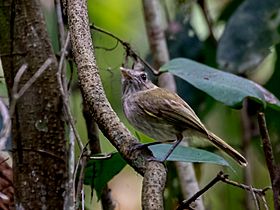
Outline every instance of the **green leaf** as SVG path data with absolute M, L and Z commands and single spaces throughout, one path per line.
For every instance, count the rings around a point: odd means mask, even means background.
M 241 108 L 243 100 L 248 97 L 258 102 L 264 107 L 268 106 L 275 109 L 280 110 L 280 102 L 274 95 L 264 88 L 256 83 L 247 79 L 237 76 L 233 74 L 217 70 L 213 68 L 207 66 L 188 59 L 181 58 L 177 58 L 172 60 L 163 66 L 161 67 L 161 71 L 168 71 L 177 76 L 185 80 L 197 88 L 205 92 L 211 96 L 215 99 L 231 107 L 236 108 Z
M 100 199 L 101 195 L 103 189 L 110 180 L 123 169 L 126 164 L 126 163 L 120 155 L 119 153 L 113 153 L 111 157 L 108 159 L 93 159 L 89 161 L 88 162 L 85 169 L 84 183 L 85 185 L 89 185 L 96 190 L 98 200 Z
M 260 63 L 269 53 L 269 48 L 274 44 L 279 43 L 280 39 L 280 35 L 279 31 L 280 25 L 280 0 L 247 0 L 242 3 L 231 17 L 226 26 L 224 33 L 219 41 L 217 55 L 217 61 L 220 67 L 232 73 L 241 74 L 249 70 L 256 68 Z
M 209 163 L 221 165 L 225 166 L 229 166 L 228 162 L 218 155 L 212 153 L 205 150 L 189 147 L 182 146 L 178 145 L 168 158 L 167 160 L 170 161 L 175 161 L 203 163 Z M 153 153 L 154 156 L 159 160 L 161 160 L 167 153 L 172 146 L 171 144 L 156 144 L 158 145 L 153 145 L 149 146 L 149 148 Z

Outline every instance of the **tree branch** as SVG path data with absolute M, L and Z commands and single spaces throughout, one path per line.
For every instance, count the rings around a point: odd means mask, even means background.
M 62 96 L 64 112 L 66 118 L 68 123 L 70 124 L 72 128 L 77 142 L 80 150 L 81 152 L 84 147 L 82 141 L 79 135 L 76 126 L 75 128 L 75 124 L 69 105 L 69 99 L 67 87 L 65 80 L 65 73 L 63 73 L 64 59 L 65 59 L 67 46 L 69 45 L 70 41 L 70 36 L 68 32 L 65 43 L 61 51 L 60 59 L 57 74 L 57 78 L 59 86 L 59 89 Z
M 115 35 L 110 32 L 107 31 L 95 25 L 91 24 L 90 27 L 90 28 L 94 30 L 105 34 L 117 40 L 117 42 L 121 43 L 123 46 L 125 50 L 127 55 L 133 58 L 135 61 L 140 60 L 154 75 L 158 75 L 159 73 L 158 71 L 154 69 L 151 65 L 139 56 L 132 48 L 129 43 L 124 41 Z M 110 50 L 114 49 L 115 47 L 112 48 L 108 50 Z M 107 50 L 109 49 L 105 49 Z
M 93 118 L 97 123 L 100 129 L 103 133 L 117 149 L 126 161 L 138 172 L 142 175 L 149 173 L 158 174 L 157 179 L 160 180 L 158 176 L 165 176 L 162 173 L 165 169 L 163 164 L 155 161 L 147 161 L 152 158 L 147 149 L 135 150 L 138 145 L 139 148 L 139 143 L 129 132 L 120 121 L 116 114 L 112 109 L 105 95 L 99 74 L 95 59 L 94 49 L 92 43 L 88 18 L 86 1 L 82 0 L 68 0 L 67 5 L 67 9 L 69 24 L 69 28 L 73 50 L 74 58 L 77 65 L 79 81 L 84 99 L 89 107 L 90 113 Z M 154 208 L 149 209 L 162 209 L 162 203 L 158 201 L 158 197 L 162 197 L 162 194 L 155 194 L 153 199 L 154 203 L 153 204 Z M 160 187 L 164 185 L 164 180 L 159 182 Z M 143 183 L 147 178 L 145 175 Z
M 280 209 L 280 167 L 277 167 L 275 164 L 272 147 L 271 144 L 269 135 L 266 124 L 265 116 L 263 112 L 259 112 L 258 115 L 258 121 L 260 133 L 262 140 L 263 145 L 263 149 L 265 156 L 265 158 L 270 177 L 272 185 L 273 194 L 274 206 L 275 209 L 278 210 Z
M 256 196 L 256 195 L 260 197 L 265 201 L 264 196 L 266 191 L 272 188 L 268 187 L 267 187 L 263 189 L 252 188 L 251 186 L 245 185 L 228 179 L 228 175 L 224 174 L 221 170 L 214 179 L 209 182 L 206 186 L 196 193 L 189 199 L 182 202 L 181 203 L 177 208 L 177 210 L 182 210 L 187 209 L 191 210 L 193 209 L 190 205 L 195 201 L 203 194 L 207 191 L 217 183 L 220 182 L 220 181 L 233 186 L 243 189 L 252 193 L 255 198 Z M 265 204 L 267 203 L 265 202 L 264 202 Z
M 2 125 L 3 124 L 0 135 L 0 152 L 2 149 L 3 151 L 6 146 L 7 141 L 11 133 L 11 121 L 8 108 L 7 107 L 3 100 L 0 97 L 0 111 L 3 123 L 2 121 Z

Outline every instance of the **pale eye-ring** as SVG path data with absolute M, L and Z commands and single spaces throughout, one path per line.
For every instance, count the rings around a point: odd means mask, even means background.
M 144 81 L 148 80 L 147 79 L 147 75 L 144 73 L 140 75 L 141 79 Z

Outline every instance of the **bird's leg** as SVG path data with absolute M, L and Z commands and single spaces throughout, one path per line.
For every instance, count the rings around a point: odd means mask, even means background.
M 149 161 L 155 161 L 164 162 L 172 152 L 175 148 L 180 142 L 181 140 L 178 141 L 177 139 L 175 140 L 169 140 L 163 141 L 159 142 L 161 141 L 152 142 L 144 144 L 138 144 L 134 146 L 133 150 L 138 149 L 136 150 L 141 149 L 139 150 L 145 149 L 149 149 L 149 146 L 165 143 L 173 143 L 173 145 L 168 152 L 168 156 L 167 154 L 163 160 L 164 161 L 153 158 L 150 158 Z
M 144 144 L 143 144 L 139 147 L 148 147 L 154 145 L 166 143 L 174 143 L 178 140 L 165 140 L 167 141 L 163 141 L 159 142 L 161 141 L 152 142 Z
M 161 162 L 163 162 L 167 160 L 167 159 L 175 149 L 180 143 L 183 139 L 183 138 L 182 134 L 178 134 L 177 137 L 178 138 L 174 141 L 172 142 L 174 142 L 172 146 L 164 157 Z

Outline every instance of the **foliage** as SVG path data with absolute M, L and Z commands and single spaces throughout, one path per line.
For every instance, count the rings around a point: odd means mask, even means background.
M 101 159 L 103 158 L 98 159 L 98 158 L 88 161 L 85 169 L 84 184 L 86 185 L 90 185 L 93 191 L 94 188 L 95 189 L 97 193 L 98 200 L 100 200 L 101 194 L 103 189 L 110 180 L 123 169 L 126 164 L 126 163 L 122 158 L 119 153 L 114 153 L 107 159 Z
M 183 57 L 184 59 L 175 59 L 162 68 L 169 69 L 176 77 L 177 86 L 180 96 L 186 100 L 203 120 L 207 122 L 209 127 L 227 138 L 237 147 L 242 145 L 241 139 L 243 134 L 240 128 L 240 114 L 236 112 L 214 102 L 217 100 L 231 107 L 240 108 L 245 98 L 249 97 L 264 107 L 272 107 L 266 111 L 271 113 L 268 122 L 271 126 L 272 134 L 278 138 L 277 123 L 275 123 L 279 117 L 279 100 L 273 96 L 279 97 L 279 91 L 277 85 L 278 66 L 271 78 L 274 82 L 269 82 L 268 91 L 257 83 L 264 85 L 265 80 L 261 79 L 269 74 L 266 70 L 274 71 L 271 62 L 268 67 L 256 69 L 271 51 L 278 41 L 279 27 L 278 10 L 278 1 L 240 0 L 233 0 L 228 2 L 210 1 L 209 8 L 209 17 L 215 17 L 209 20 L 212 33 L 206 23 L 206 18 L 203 13 L 200 2 L 209 3 L 205 1 L 193 2 L 189 4 L 191 12 L 187 14 L 189 18 L 185 19 L 186 13 L 182 8 L 169 6 L 168 10 L 174 10 L 175 17 L 168 25 L 166 34 L 170 57 L 174 58 Z M 146 38 L 143 34 L 144 25 L 141 19 L 137 20 L 137 27 L 132 27 L 125 32 L 116 28 L 114 23 L 124 18 L 126 11 L 121 15 L 121 19 L 102 21 L 103 14 L 92 13 L 92 17 L 97 25 L 104 27 L 117 35 L 121 34 L 122 39 L 131 41 L 132 46 L 143 54 L 147 48 Z M 241 202 L 231 208 L 229 203 L 244 199 L 244 194 L 231 188 L 224 187 L 223 189 L 217 187 L 213 194 L 208 195 L 214 209 L 243 209 Z M 252 174 L 263 174 L 253 178 L 253 182 L 263 186 L 269 183 L 268 179 L 259 179 L 266 173 L 263 162 L 263 156 L 258 142 L 254 141 L 251 146 L 254 154 L 258 157 L 252 170 Z M 111 102 L 122 118 L 119 105 L 117 88 L 113 88 L 109 85 L 119 76 L 114 70 L 113 76 L 102 70 L 105 87 Z M 114 52 L 106 53 L 98 48 L 97 53 L 98 59 L 103 69 L 121 62 L 119 49 Z M 101 46 L 113 43 L 102 39 L 102 34 L 95 34 L 96 45 Z M 244 73 L 248 75 L 247 79 L 235 76 L 218 70 L 218 65 L 225 71 L 229 71 L 233 73 Z M 141 4 L 139 8 L 127 8 L 128 13 L 141 14 Z M 202 176 L 201 182 L 205 182 L 214 169 Z M 253 81 L 254 74 L 260 74 L 261 80 Z M 131 26 L 135 25 L 134 19 L 130 20 L 125 26 Z M 204 24 L 195 22 L 198 17 L 204 19 Z M 220 31 L 221 26 L 225 26 L 222 36 L 216 31 Z M 224 202 L 218 201 L 221 194 L 224 198 Z M 202 38 L 202 27 L 207 35 Z M 242 177 L 238 170 L 234 176 Z M 196 12 L 195 7 L 200 7 L 200 12 Z M 247 74 L 249 69 L 253 73 Z M 209 166 L 200 166 L 202 169 Z M 109 25 L 112 21 L 113 26 Z M 220 8 L 216 10 L 212 8 Z
M 280 101 L 271 93 L 256 83 L 247 79 L 228 73 L 211 68 L 188 59 L 181 58 L 177 58 L 172 60 L 168 63 L 161 67 L 161 71 L 168 71 L 177 76 L 187 81 L 194 86 L 199 89 L 205 92 L 212 97 L 217 100 L 231 107 L 237 108 L 241 108 L 243 102 L 245 98 L 249 98 L 258 102 L 264 107 L 269 106 L 276 109 L 280 110 Z
M 269 128 L 272 138 L 273 148 L 280 148 L 279 126 L 280 127 L 279 101 L 276 97 L 280 97 L 279 86 L 280 64 L 280 0 L 240 0 L 224 1 L 212 0 L 210 1 L 187 1 L 188 10 L 183 10 L 186 5 L 176 7 L 170 1 L 166 11 L 174 14 L 167 26 L 166 35 L 170 56 L 173 60 L 164 66 L 161 70 L 167 70 L 176 76 L 176 82 L 179 95 L 189 103 L 210 129 L 229 140 L 236 148 L 244 146 L 242 139 L 246 133 L 241 128 L 243 124 L 240 112 L 227 107 L 241 108 L 245 99 L 249 98 L 260 104 L 263 108 L 270 107 L 266 110 Z M 107 1 L 97 0 L 88 2 L 90 20 L 99 26 L 119 36 L 124 40 L 129 42 L 143 59 L 147 53 L 148 47 L 145 26 L 141 17 L 142 9 L 141 2 L 136 0 L 134 5 L 127 0 L 118 1 L 114 0 Z M 120 81 L 118 68 L 122 64 L 124 51 L 118 44 L 114 49 L 116 42 L 100 33 L 94 31 L 93 35 L 98 65 L 107 96 L 114 109 L 125 123 L 120 103 Z M 96 190 L 99 199 L 103 188 L 113 177 L 121 171 L 126 164 L 118 153 L 112 153 L 112 157 L 108 159 L 93 159 L 88 162 L 86 167 L 84 184 Z M 206 206 L 211 205 L 211 209 L 244 209 L 244 194 L 231 187 L 222 187 L 217 186 L 212 193 L 206 194 L 205 199 Z M 253 162 L 251 172 L 253 185 L 264 186 L 269 185 L 263 154 L 256 133 L 253 133 L 250 148 L 250 156 Z M 213 163 L 225 166 L 231 164 L 213 153 L 198 149 L 180 147 L 170 156 L 170 160 Z M 77 120 L 77 126 L 83 139 L 87 139 L 86 131 L 81 112 L 81 102 L 80 93 L 74 88 L 71 96 L 72 109 Z M 198 179 L 202 184 L 206 183 L 219 168 L 215 165 L 200 164 L 196 168 L 199 175 Z M 56 36 L 53 11 L 48 11 L 47 16 L 54 49 L 58 51 Z M 156 157 L 161 157 L 163 151 L 167 150 L 170 145 L 158 145 L 150 147 Z M 101 142 L 102 152 L 112 152 L 113 148 L 102 135 Z M 180 190 L 175 171 L 172 171 L 172 184 L 178 194 Z M 262 61 L 267 60 L 268 54 L 273 54 L 275 59 L 269 61 L 268 65 L 262 66 Z M 243 175 L 239 168 L 232 175 L 240 180 Z M 280 160 L 279 151 L 275 150 L 276 162 Z M 252 120 L 252 131 L 256 131 L 254 119 Z M 236 76 L 225 71 L 241 75 L 240 77 Z M 74 74 L 74 85 L 78 79 Z M 142 140 L 148 138 L 140 134 Z M 203 19 L 200 23 L 196 22 L 197 19 Z M 135 130 L 127 124 L 131 131 Z M 114 50 L 105 50 L 110 47 Z M 222 102 L 225 106 L 216 102 Z M 272 206 L 270 200 L 268 205 Z

